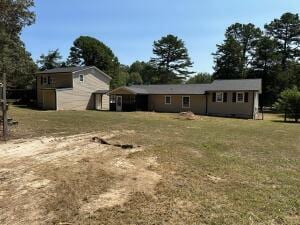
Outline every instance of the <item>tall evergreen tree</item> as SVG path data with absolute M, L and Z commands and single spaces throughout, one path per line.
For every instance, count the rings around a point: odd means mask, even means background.
M 172 35 L 168 35 L 163 37 L 159 40 L 154 42 L 153 54 L 157 56 L 152 58 L 151 59 L 151 63 L 156 66 L 160 74 L 160 83 L 165 83 L 180 82 L 184 80 L 191 72 L 188 71 L 188 68 L 192 66 L 191 60 L 188 54 L 188 51 L 183 41 L 176 36 Z
M 58 49 L 54 50 L 49 51 L 47 55 L 42 54 L 37 62 L 39 64 L 39 68 L 41 71 L 45 70 L 54 69 L 52 68 L 62 67 L 63 63 L 63 62 L 59 61 L 63 58 L 62 57 L 60 54 Z
M 268 36 L 269 36 L 278 42 L 278 49 L 281 55 L 281 62 L 283 70 L 287 69 L 288 65 L 288 61 L 292 61 L 299 60 L 300 54 L 300 23 L 299 14 L 286 13 L 281 16 L 281 19 L 274 19 L 270 24 L 264 25 Z
M 247 76 L 248 68 L 251 61 L 250 58 L 251 53 L 255 45 L 261 36 L 263 32 L 258 28 L 256 28 L 252 23 L 244 24 L 236 23 L 227 28 L 225 35 L 225 42 L 221 45 L 217 45 L 218 51 L 214 54 L 215 58 L 215 72 L 214 77 L 218 79 L 223 78 L 223 79 L 234 78 L 246 78 Z
M 70 48 L 70 55 L 67 61 L 68 65 L 71 66 L 85 65 L 86 66 L 95 66 L 112 77 L 113 79 L 111 83 L 112 87 L 117 87 L 121 84 L 123 84 L 123 77 L 124 73 L 120 69 L 120 64 L 117 57 L 114 54 L 110 48 L 100 41 L 92 37 L 86 36 L 81 36 L 74 41 L 74 45 Z
M 215 70 L 214 75 L 213 74 L 214 79 L 233 79 L 242 78 L 241 67 L 242 63 L 240 62 L 242 61 L 241 57 L 242 47 L 234 38 L 230 37 L 226 39 L 222 45 L 217 45 L 217 52 L 213 54 L 215 63 L 214 70 Z

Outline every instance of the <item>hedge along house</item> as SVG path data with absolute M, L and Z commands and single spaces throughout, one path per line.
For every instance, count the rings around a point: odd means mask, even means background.
M 191 84 L 169 85 L 138 85 L 127 87 L 121 87 L 109 92 L 111 99 L 111 109 L 115 109 L 117 111 L 133 111 L 137 110 L 175 113 L 187 111 L 191 111 L 196 114 L 245 118 L 257 119 L 259 110 L 259 95 L 262 91 L 262 83 L 261 79 L 243 79 L 239 80 L 216 80 L 210 84 Z
M 111 78 L 106 74 L 97 68 L 98 67 L 91 67 L 80 67 L 58 68 L 44 71 L 36 73 L 37 85 L 37 102 L 39 107 L 46 110 L 109 110 L 109 96 L 106 94 L 109 90 Z

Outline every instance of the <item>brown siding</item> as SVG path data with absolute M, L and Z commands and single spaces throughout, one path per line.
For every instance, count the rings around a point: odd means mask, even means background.
M 214 102 L 213 103 L 212 98 L 213 92 L 208 93 L 208 100 L 207 104 L 208 108 L 208 112 L 207 110 L 208 115 L 225 116 L 231 116 L 247 118 L 252 118 L 254 109 L 253 106 L 254 102 L 253 101 L 253 92 L 248 91 L 249 95 L 248 102 L 242 103 L 232 102 L 232 96 L 233 92 L 227 92 L 227 102 L 222 103 Z
M 205 114 L 206 107 L 205 96 L 203 95 L 171 95 L 172 100 L 172 104 L 165 104 L 165 96 L 170 96 L 168 95 L 150 95 L 149 98 L 149 110 L 153 111 L 162 112 L 171 112 L 175 113 L 180 112 L 191 111 L 195 113 L 196 114 Z M 182 97 L 184 96 L 190 96 L 190 108 L 183 108 L 182 105 Z
M 90 70 L 85 70 L 81 72 L 78 72 L 73 75 L 73 89 L 61 90 L 57 89 L 57 106 L 58 110 L 78 110 L 95 109 L 95 99 L 93 93 L 98 90 L 109 90 L 109 85 L 110 79 L 103 75 L 99 72 L 94 69 L 88 69 Z M 102 102 L 103 106 L 105 106 L 108 111 L 109 107 L 109 99 L 104 97 Z M 81 74 L 84 75 L 84 82 L 80 82 L 79 77 Z
M 55 90 L 43 90 L 41 91 L 42 95 L 43 106 L 42 108 L 46 110 L 56 110 L 56 95 Z
M 70 73 L 58 73 L 56 74 L 41 74 L 37 75 L 37 98 L 38 106 L 43 108 L 43 102 L 42 93 L 42 89 L 51 88 L 72 88 L 73 83 L 72 80 L 72 74 Z M 41 80 L 44 76 L 45 77 L 48 79 L 49 75 L 54 81 L 54 83 L 49 85 L 48 83 L 43 85 L 41 84 Z

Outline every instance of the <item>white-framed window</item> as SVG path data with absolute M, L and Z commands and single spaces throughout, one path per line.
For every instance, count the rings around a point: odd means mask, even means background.
M 190 96 L 182 96 L 182 108 L 190 108 Z
M 170 96 L 165 96 L 165 104 L 169 105 L 172 104 L 172 97 Z
M 79 75 L 79 80 L 80 82 L 84 82 L 84 75 L 82 74 Z
M 244 92 L 237 92 L 237 103 L 244 103 L 245 97 Z
M 216 95 L 216 102 L 221 103 L 223 102 L 223 92 L 217 92 Z

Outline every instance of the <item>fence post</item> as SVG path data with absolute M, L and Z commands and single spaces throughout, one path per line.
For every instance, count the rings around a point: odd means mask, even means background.
M 3 137 L 6 142 L 8 139 L 8 122 L 7 109 L 7 105 L 6 90 L 7 86 L 6 73 L 3 73 L 3 85 L 2 92 L 3 90 L 2 97 L 3 95 L 2 108 L 3 130 Z

